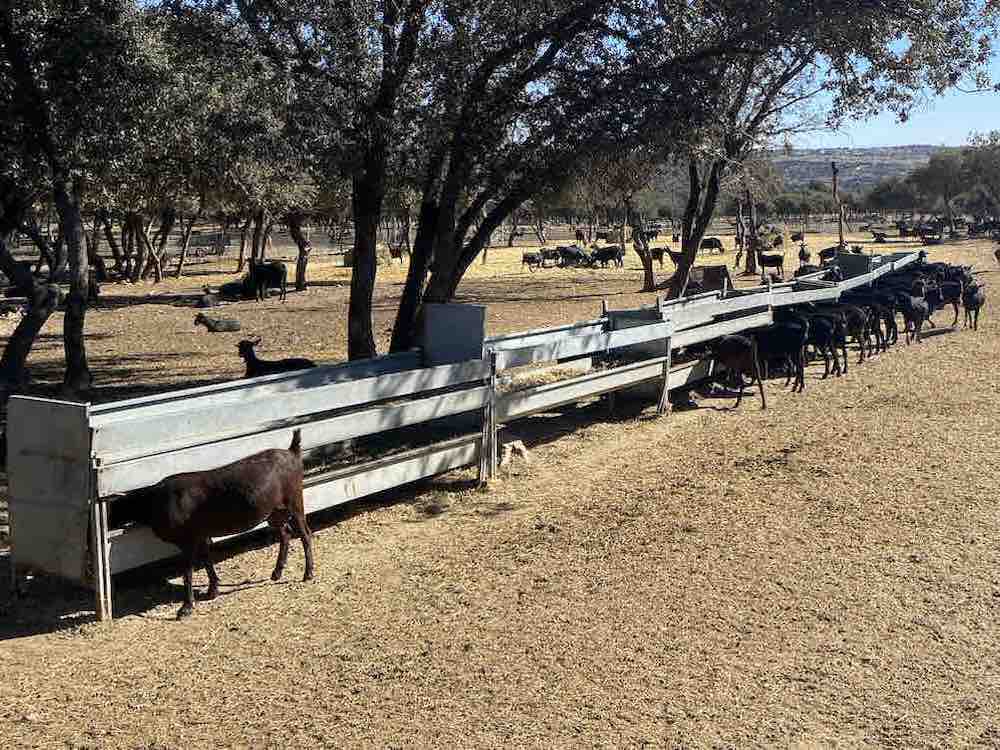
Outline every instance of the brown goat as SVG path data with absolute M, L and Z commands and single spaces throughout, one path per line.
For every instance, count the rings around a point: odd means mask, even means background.
M 204 565 L 209 579 L 207 599 L 213 599 L 218 595 L 219 579 L 211 559 L 211 538 L 244 532 L 265 521 L 279 534 L 280 543 L 277 561 L 271 577 L 275 582 L 280 579 L 287 561 L 291 533 L 289 522 L 302 540 L 305 556 L 305 581 L 313 579 L 314 569 L 311 535 L 305 516 L 302 490 L 303 478 L 300 430 L 295 430 L 289 450 L 273 449 L 260 452 L 216 469 L 172 475 L 149 487 L 134 490 L 113 504 L 113 524 L 126 520 L 148 525 L 157 537 L 180 548 L 185 558 L 185 600 L 177 614 L 178 619 L 191 615 L 194 606 L 193 571 L 196 564 Z

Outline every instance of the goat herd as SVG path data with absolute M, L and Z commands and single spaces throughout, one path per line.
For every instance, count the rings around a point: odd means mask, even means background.
M 933 315 L 949 305 L 955 310 L 951 327 L 957 325 L 960 305 L 965 311 L 965 326 L 978 330 L 979 313 L 985 302 L 984 286 L 975 279 L 969 266 L 922 262 L 885 276 L 870 290 L 853 290 L 843 294 L 837 303 L 796 305 L 775 310 L 775 322 L 770 326 L 741 334 L 722 337 L 706 346 L 707 354 L 722 365 L 738 392 L 736 406 L 740 404 L 746 387 L 758 383 L 763 409 L 766 405 L 763 384 L 771 367 L 782 367 L 786 376 L 785 386 L 793 381 L 793 391 L 803 391 L 805 386 L 804 369 L 812 354 L 823 358 L 825 379 L 832 371 L 837 377 L 848 372 L 847 346 L 850 341 L 858 346 L 859 364 L 874 353 L 883 352 L 898 341 L 900 334 L 897 317 L 904 321 L 903 335 L 907 344 L 920 341 L 924 324 L 934 327 Z

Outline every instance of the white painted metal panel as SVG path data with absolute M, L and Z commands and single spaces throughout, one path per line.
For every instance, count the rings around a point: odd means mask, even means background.
M 87 572 L 86 560 L 89 541 L 90 502 L 91 492 L 90 437 L 87 404 L 14 396 L 8 403 L 7 440 L 7 461 L 9 484 L 9 508 L 11 531 L 11 559 L 15 566 L 42 571 L 80 582 L 85 580 Z
M 294 427 L 285 427 L 217 442 L 207 446 L 197 446 L 100 466 L 97 471 L 97 495 L 104 497 L 151 485 L 167 477 L 178 473 L 213 469 L 263 450 L 289 447 L 294 429 L 302 429 L 302 451 L 356 437 L 382 432 L 413 424 L 483 408 L 489 395 L 486 386 L 464 391 L 346 414 Z
M 670 390 L 681 388 L 705 379 L 711 376 L 713 371 L 713 360 L 705 359 L 707 360 L 699 360 L 681 365 L 671 369 L 670 374 L 669 386 Z
M 118 421 L 98 429 L 94 433 L 94 453 L 104 461 L 116 461 L 208 443 L 273 427 L 288 426 L 288 421 L 311 414 L 416 394 L 485 379 L 489 373 L 489 363 L 476 360 L 465 363 L 407 371 L 250 400 L 240 404 L 206 405 L 201 408 L 162 414 L 149 418 Z
M 92 426 L 103 426 L 119 420 L 144 418 L 205 405 L 235 404 L 270 395 L 313 388 L 421 368 L 421 355 L 417 350 L 360 361 L 344 363 L 278 374 L 238 380 L 91 406 Z
M 720 301 L 712 311 L 714 317 L 730 314 L 748 309 L 768 307 L 771 303 L 772 294 L 766 292 L 760 293 L 743 295 L 731 297 Z
M 569 335 L 585 335 L 604 332 L 605 319 L 596 319 L 555 327 L 530 330 L 525 332 L 489 337 L 484 341 L 484 349 L 491 349 L 498 352 L 513 349 L 523 348 L 527 346 L 545 344 L 560 340 Z
M 479 434 L 459 438 L 347 469 L 307 478 L 304 490 L 304 503 L 308 514 L 408 483 L 474 464 L 478 461 L 481 438 Z M 114 574 L 178 555 L 178 549 L 157 539 L 147 527 L 135 527 L 111 536 L 111 567 Z M 251 533 L 263 529 L 266 523 L 254 528 L 226 539 Z
M 499 395 L 497 399 L 497 420 L 503 422 L 541 412 L 566 404 L 584 400 L 651 379 L 662 379 L 665 356 L 606 370 L 600 371 L 554 383 L 537 386 Z
M 770 310 L 763 312 L 675 333 L 672 338 L 672 348 L 677 349 L 710 340 L 725 335 L 738 334 L 748 329 L 768 325 L 773 322 L 772 314 Z
M 486 307 L 482 305 L 458 304 L 428 304 L 424 306 L 422 336 L 423 366 L 435 366 L 473 360 L 482 359 L 486 324 Z
M 773 301 L 773 306 L 778 307 L 814 302 L 831 301 L 839 300 L 840 294 L 840 289 L 835 287 L 825 288 L 803 289 L 774 296 Z
M 586 355 L 648 341 L 666 338 L 671 334 L 672 324 L 668 321 L 597 334 L 568 336 L 545 344 L 497 352 L 497 369 L 501 371 L 524 365 Z

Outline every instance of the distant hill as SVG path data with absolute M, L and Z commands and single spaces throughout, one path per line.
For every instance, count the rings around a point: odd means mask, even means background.
M 829 184 L 831 179 L 831 161 L 835 161 L 840 171 L 840 185 L 842 190 L 854 193 L 867 191 L 881 180 L 890 177 L 902 177 L 915 168 L 926 163 L 933 152 L 941 147 L 929 145 L 907 145 L 894 147 L 860 148 L 796 149 L 790 154 L 779 152 L 772 153 L 772 160 L 777 170 L 783 176 L 786 188 L 795 189 L 817 179 Z

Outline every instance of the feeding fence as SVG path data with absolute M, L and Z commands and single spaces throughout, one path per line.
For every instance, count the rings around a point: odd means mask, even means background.
M 426 310 L 421 349 L 368 360 L 241 380 L 99 405 L 15 396 L 8 405 L 8 464 L 12 574 L 32 569 L 94 588 L 99 619 L 113 616 L 112 575 L 179 554 L 178 549 L 159 540 L 144 526 L 111 527 L 109 506 L 124 494 L 177 473 L 212 469 L 262 450 L 289 446 L 294 429 L 301 429 L 302 449 L 307 458 L 354 439 L 387 436 L 402 428 L 450 421 L 453 434 L 421 446 L 331 468 L 321 465 L 307 473 L 304 484 L 305 509 L 310 513 L 457 469 L 476 466 L 480 481 L 496 476 L 502 427 L 521 418 L 624 391 L 654 400 L 661 414 L 669 410 L 669 391 L 689 388 L 713 375 L 711 360 L 699 359 L 676 364 L 672 354 L 700 343 L 770 324 L 775 306 L 836 300 L 842 291 L 866 284 L 916 259 L 916 253 L 885 256 L 842 256 L 845 281 L 836 283 L 807 278 L 750 289 L 715 291 L 632 310 L 606 310 L 594 320 L 515 334 L 485 337 L 485 307 L 470 305 L 431 305 Z M 583 362 L 585 373 L 553 382 L 506 390 L 501 380 L 520 368 Z

